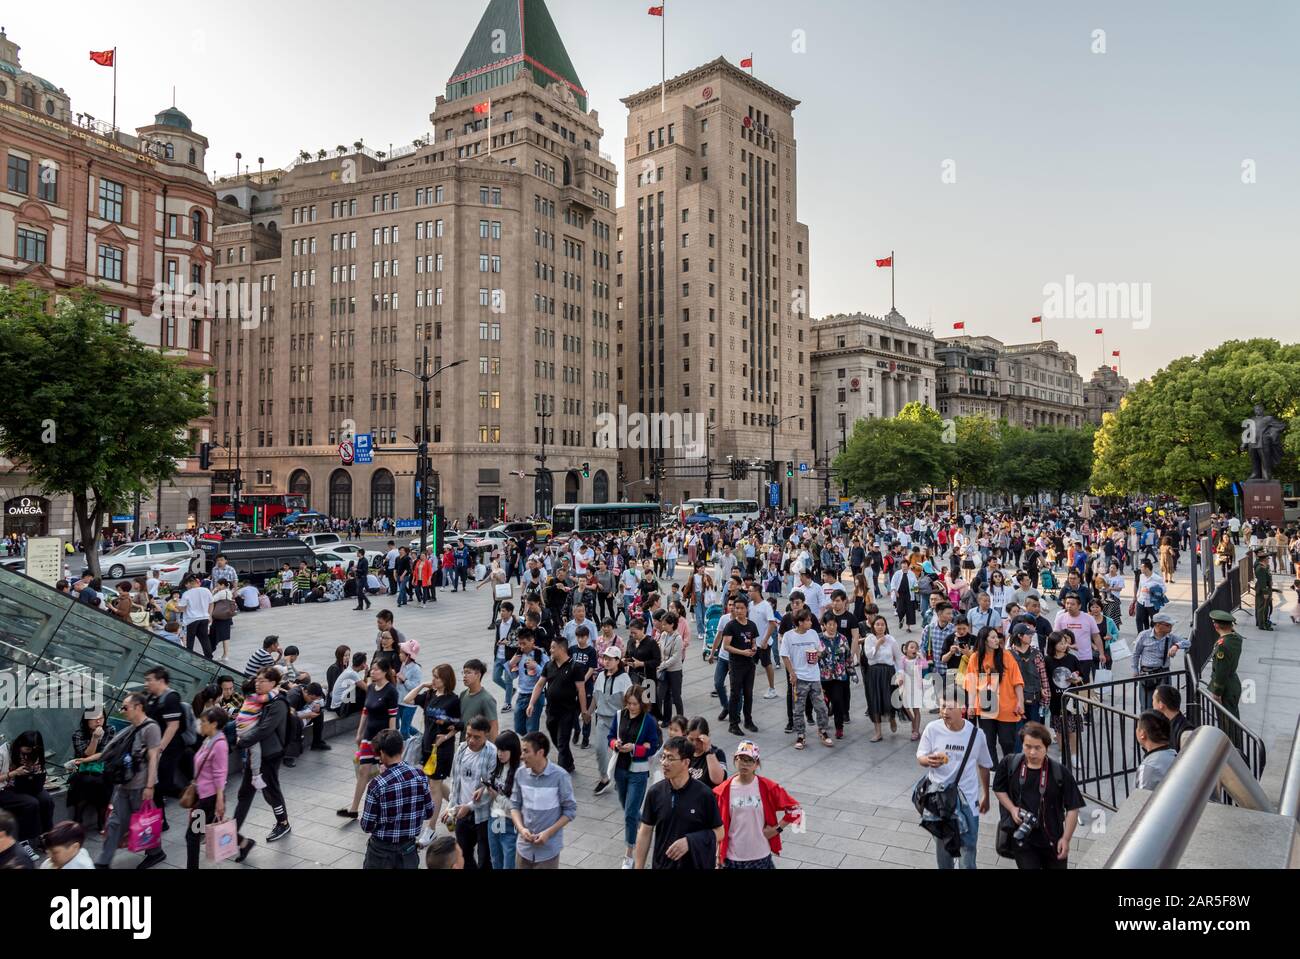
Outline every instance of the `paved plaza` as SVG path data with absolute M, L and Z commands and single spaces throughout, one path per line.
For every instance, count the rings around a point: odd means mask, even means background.
M 920 773 L 908 724 L 872 745 L 861 685 L 852 687 L 852 723 L 833 748 L 822 747 L 812 735 L 804 752 L 793 749 L 794 736 L 785 734 L 784 674 L 775 673 L 780 699 L 762 700 L 762 675 L 756 681 L 754 719 L 760 731 L 752 736 L 762 750 L 762 774 L 778 781 L 805 806 L 806 833 L 785 833 L 778 868 L 935 868 L 933 841 L 920 827 L 909 796 Z M 486 628 L 492 607 L 489 588 L 458 593 L 439 589 L 437 605 L 397 608 L 393 597 L 375 597 L 370 612 L 355 612 L 352 601 L 281 608 L 238 616 L 235 622 L 229 662 L 236 675 L 266 634 L 278 634 L 282 647 L 295 644 L 302 651 L 298 666 L 322 681 L 336 646 L 344 642 L 356 650 L 374 650 L 376 613 L 381 608 L 393 609 L 398 630 L 421 643 L 420 661 L 427 673 L 440 662 L 453 664 L 459 681 L 460 667 L 471 657 L 490 662 L 493 634 Z M 244 831 L 259 842 L 243 864 L 223 863 L 215 868 L 360 868 L 367 838 L 356 823 L 337 818 L 335 810 L 350 803 L 354 783 L 350 735 L 339 734 L 331 751 L 308 751 L 280 775 L 293 832 L 274 845 L 263 842 L 274 822 L 264 800 L 256 798 Z M 1291 735 L 1300 706 L 1300 628 L 1290 624 L 1291 604 L 1275 613 L 1276 633 L 1257 632 L 1249 612 L 1239 613 L 1246 645 L 1241 664 L 1242 679 L 1256 679 L 1257 701 L 1242 703 L 1243 720 L 1263 734 L 1275 762 L 1283 763 L 1282 741 Z M 599 798 L 591 792 L 598 779 L 595 748 L 575 751 L 578 816 L 564 831 L 563 867 L 619 869 L 623 855 L 623 814 L 612 787 Z M 736 741 L 716 719 L 720 703 L 711 696 L 713 667 L 701 662 L 701 642 L 692 635 L 682 689 L 688 716 L 704 715 L 711 723 L 714 743 L 730 754 Z M 980 828 L 978 863 L 983 868 L 1014 868 L 1014 861 L 997 858 L 993 848 L 998 806 L 994 797 Z M 163 837 L 168 859 L 161 867 L 182 868 L 185 854 L 181 810 L 169 802 L 170 831 Z M 1105 827 L 1105 811 L 1084 809 L 1071 858 L 1077 864 L 1089 845 L 1089 829 Z M 1180 634 L 1191 613 L 1185 566 L 1170 591 Z M 227 811 L 233 815 L 238 780 L 233 777 L 227 793 Z M 128 868 L 138 856 L 121 851 L 116 865 Z M 1128 660 L 1117 663 L 1116 678 L 1127 675 Z M 501 700 L 502 690 L 489 681 L 485 687 Z M 1122 632 L 1134 635 L 1130 619 Z

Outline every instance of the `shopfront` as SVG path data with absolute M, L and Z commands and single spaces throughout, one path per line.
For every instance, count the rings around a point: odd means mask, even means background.
M 12 533 L 34 537 L 48 535 L 49 529 L 50 503 L 46 498 L 37 496 L 22 496 L 9 499 L 4 503 L 3 518 L 5 535 Z

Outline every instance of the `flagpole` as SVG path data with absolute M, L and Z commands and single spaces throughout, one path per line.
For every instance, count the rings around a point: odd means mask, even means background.
M 118 142 L 117 133 L 116 115 L 117 105 L 117 48 L 114 46 L 113 59 L 113 99 L 112 116 L 113 138 L 115 143 Z
M 751 78 L 754 74 L 753 59 L 753 54 L 751 50 L 750 61 L 750 66 L 749 71 L 750 69 Z
M 666 112 L 666 0 L 661 0 L 661 6 L 662 10 L 660 18 L 661 20 L 661 113 Z
M 1038 324 L 1040 328 L 1040 346 L 1044 341 L 1044 332 L 1043 328 L 1045 324 L 1045 318 L 1039 320 Z
M 896 254 L 892 249 L 890 262 L 891 276 L 891 313 L 896 311 L 895 300 L 895 278 L 896 262 L 894 258 Z
M 487 122 L 488 144 L 488 156 L 490 159 L 492 148 L 491 122 L 492 116 L 492 99 L 489 95 L 488 102 L 488 115 Z

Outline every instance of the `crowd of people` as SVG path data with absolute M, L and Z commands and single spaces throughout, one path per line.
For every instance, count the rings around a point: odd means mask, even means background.
M 183 709 L 161 669 L 126 704 L 127 727 L 105 743 L 102 716 L 87 717 L 75 745 L 79 807 L 107 815 L 98 866 L 111 864 L 125 822 L 146 800 L 159 805 L 193 785 L 191 837 L 224 818 L 227 770 L 243 764 L 234 819 L 240 827 L 259 791 L 276 817 L 269 843 L 292 831 L 278 775 L 301 748 L 329 749 L 320 733 L 326 713 L 355 718 L 353 800 L 337 813 L 367 832 L 367 868 L 414 868 L 420 860 L 467 869 L 552 868 L 559 865 L 565 826 L 576 817 L 574 750 L 596 749 L 595 797 L 613 793 L 624 815 L 623 868 L 772 868 L 782 829 L 802 821 L 798 802 L 761 775 L 754 699 L 783 699 L 793 748 L 835 750 L 856 714 L 871 724 L 870 745 L 908 733 L 935 792 L 957 786 L 947 814 L 930 820 L 939 866 L 973 866 L 979 813 L 990 808 L 990 782 L 1002 815 L 998 849 L 1023 868 L 1063 867 L 1083 802 L 1073 768 L 1048 752 L 1080 727 L 1066 695 L 1112 665 L 1111 647 L 1130 623 L 1134 674 L 1163 674 L 1190 645 L 1163 608 L 1194 544 L 1185 513 L 1126 507 L 1083 517 L 1065 510 L 928 515 L 904 511 L 666 526 L 558 542 L 510 540 L 472 572 L 467 551 L 451 550 L 449 589 L 492 587 L 491 646 L 463 664 L 422 665 L 420 641 L 396 628 L 393 610 L 378 611 L 374 650 L 339 646 L 322 683 L 297 668 L 298 650 L 268 636 L 237 679 L 228 676 Z M 1141 785 L 1152 787 L 1169 769 L 1186 725 L 1175 688 L 1155 680 L 1143 685 Z M 213 613 L 222 600 L 243 609 L 243 584 L 217 564 L 205 583 L 189 580 L 179 599 L 195 616 L 173 629 L 210 656 L 224 639 Z M 361 558 L 351 575 L 358 611 L 370 608 L 370 578 L 380 579 L 398 608 L 425 601 L 421 586 L 434 561 L 391 543 L 377 573 Z M 1225 543 L 1257 546 L 1259 562 L 1300 574 L 1300 533 L 1251 527 L 1216 516 L 1213 549 L 1220 558 Z M 15 835 L 49 848 L 68 833 L 43 804 L 8 797 L 0 781 L 0 809 L 16 809 Z M 717 716 L 687 716 L 680 690 L 692 649 L 712 671 Z M 116 760 L 134 755 L 130 781 L 89 779 Z M 116 615 L 132 616 L 147 580 L 125 586 Z M 713 743 L 711 722 L 736 742 L 730 754 Z M 256 844 L 240 832 L 239 860 Z M 23 752 L 15 768 L 34 768 Z M 39 742 L 20 747 L 44 756 Z

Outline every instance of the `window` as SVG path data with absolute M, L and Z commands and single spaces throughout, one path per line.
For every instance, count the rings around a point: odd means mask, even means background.
M 38 184 L 38 199 L 50 203 L 57 203 L 58 199 L 58 169 L 48 161 L 44 161 L 39 165 Z
M 44 232 L 24 227 L 20 227 L 17 232 L 17 255 L 19 259 L 35 263 L 44 263 L 46 259 L 47 236 Z
M 99 182 L 99 205 L 98 210 L 100 218 L 117 223 L 123 222 L 122 215 L 122 208 L 124 196 L 124 185 L 102 178 Z
M 8 159 L 7 178 L 7 187 L 9 192 L 25 195 L 29 193 L 29 170 L 30 164 L 28 159 L 16 156 L 11 154 Z
M 101 244 L 98 248 L 98 276 L 103 279 L 122 281 L 123 251 L 117 248 Z

